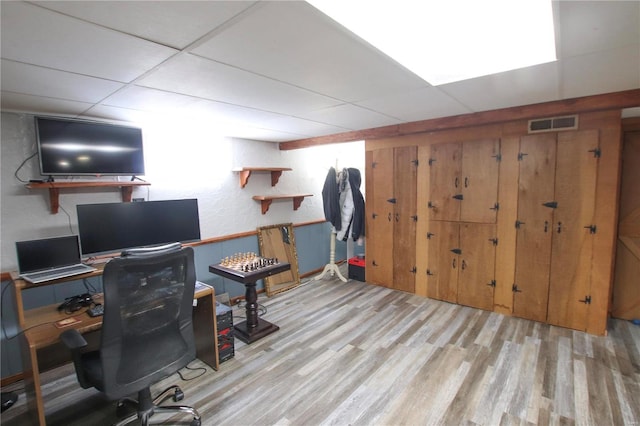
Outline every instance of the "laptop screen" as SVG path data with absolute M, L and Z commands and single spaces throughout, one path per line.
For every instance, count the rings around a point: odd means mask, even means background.
M 19 271 L 21 274 L 64 266 L 72 265 L 81 263 L 81 258 L 78 238 L 77 234 L 68 236 L 26 241 L 16 242 L 17 255 Z

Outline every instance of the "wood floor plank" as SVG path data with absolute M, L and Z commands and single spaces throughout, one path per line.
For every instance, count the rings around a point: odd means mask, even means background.
M 265 319 L 278 325 L 281 330 L 249 345 L 236 341 L 235 356 L 213 371 L 197 359 L 181 372 L 187 381 L 174 374 L 152 387 L 155 392 L 175 382 L 184 389 L 185 403 L 195 406 L 203 416 L 202 424 L 214 426 L 417 425 L 640 425 L 640 328 L 627 321 L 611 320 L 607 336 L 597 336 L 430 299 L 356 281 L 344 283 L 336 279 L 313 280 L 270 298 L 261 295 L 259 299 Z M 49 426 L 106 425 L 116 421 L 114 403 L 104 400 L 98 391 L 80 389 L 70 365 L 43 374 L 43 391 Z M 16 405 L 2 414 L 0 425 L 22 426 L 26 420 L 23 394 Z M 234 321 L 242 321 L 245 308 L 235 308 Z M 175 416 L 159 423 L 173 424 L 184 417 Z M 20 393 L 21 382 L 13 385 Z M 198 377 L 201 366 L 207 372 Z

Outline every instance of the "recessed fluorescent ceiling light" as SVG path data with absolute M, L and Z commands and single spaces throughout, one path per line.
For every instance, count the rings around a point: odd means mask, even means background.
M 309 3 L 431 84 L 438 85 L 540 64 L 556 60 L 554 31 L 551 0 L 396 0 L 392 1 L 350 0 L 308 0 Z

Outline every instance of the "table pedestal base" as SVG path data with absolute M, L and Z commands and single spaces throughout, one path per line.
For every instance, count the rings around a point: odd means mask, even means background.
M 254 327 L 248 327 L 246 320 L 234 326 L 235 332 L 233 335 L 245 343 L 250 344 L 280 329 L 278 326 L 262 319 L 258 319 L 258 324 Z

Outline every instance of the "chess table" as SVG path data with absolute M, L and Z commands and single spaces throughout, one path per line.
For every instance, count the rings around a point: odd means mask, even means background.
M 290 263 L 284 262 L 278 262 L 277 259 L 274 263 L 263 266 L 251 267 L 247 267 L 246 264 L 236 264 L 226 261 L 209 266 L 210 272 L 243 284 L 245 285 L 246 313 L 246 320 L 234 326 L 235 332 L 235 336 L 245 343 L 250 344 L 278 330 L 278 326 L 258 317 L 258 306 L 257 299 L 256 282 L 261 279 L 289 270 L 291 267 Z

